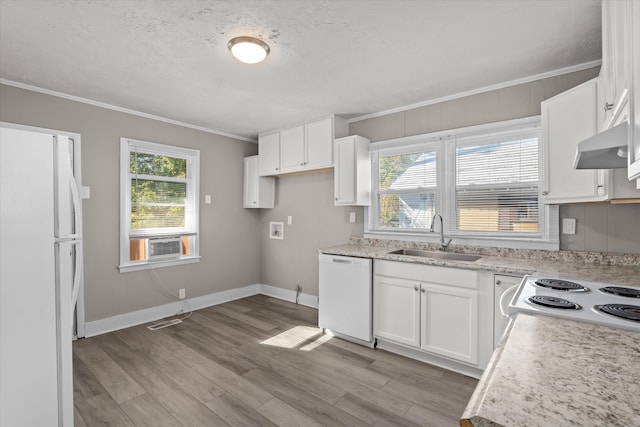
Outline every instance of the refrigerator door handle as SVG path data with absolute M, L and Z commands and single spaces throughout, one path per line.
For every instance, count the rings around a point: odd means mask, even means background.
M 69 171 L 69 183 L 74 211 L 74 215 L 75 233 L 68 236 L 71 238 L 81 238 L 81 234 L 77 231 L 82 229 L 82 220 L 81 207 L 79 195 L 77 185 L 70 162 L 68 163 Z
M 72 242 L 75 246 L 75 268 L 72 291 L 71 296 L 71 309 L 72 327 L 73 325 L 73 316 L 78 298 L 80 287 L 80 280 L 82 273 L 83 258 L 82 253 L 82 241 L 74 241 Z

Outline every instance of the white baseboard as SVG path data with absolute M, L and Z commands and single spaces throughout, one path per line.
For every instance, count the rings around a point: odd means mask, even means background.
M 85 337 L 90 337 L 150 322 L 174 315 L 181 310 L 185 310 L 186 305 L 181 301 L 176 301 L 171 303 L 88 322 L 85 323 Z M 186 299 L 190 306 L 194 310 L 200 309 L 247 297 L 261 294 L 295 303 L 296 292 L 294 291 L 263 284 L 255 284 L 240 288 L 209 294 L 203 296 Z M 314 308 L 318 308 L 318 297 L 307 294 L 300 294 L 299 304 Z
M 296 292 L 292 290 L 285 289 L 273 286 L 262 284 L 260 293 L 264 295 L 284 300 L 291 302 L 295 302 L 296 296 Z M 317 309 L 318 307 L 318 296 L 308 294 L 300 293 L 298 304 L 302 305 Z

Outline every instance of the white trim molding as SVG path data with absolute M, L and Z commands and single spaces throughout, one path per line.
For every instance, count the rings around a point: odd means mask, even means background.
M 262 284 L 255 284 L 238 288 L 214 293 L 144 309 L 118 315 L 85 323 L 85 337 L 90 337 L 158 320 L 166 317 L 173 316 L 185 309 L 185 300 L 192 310 L 196 310 L 260 294 L 295 303 L 296 295 L 295 291 Z M 306 294 L 299 294 L 299 304 L 314 308 L 318 308 L 318 296 Z
M 492 85 L 453 94 L 416 103 L 391 109 L 351 118 L 347 120 L 348 124 L 360 121 L 385 116 L 391 114 L 405 111 L 443 102 L 509 87 L 532 82 L 538 80 L 549 78 L 569 73 L 580 71 L 602 65 L 602 60 L 596 60 L 546 72 L 518 79 Z
M 134 110 L 85 98 L 80 97 L 39 87 L 2 78 L 0 78 L 0 83 L 5 85 L 53 96 L 86 104 L 119 112 L 149 119 L 167 123 L 204 132 L 218 135 L 248 142 L 257 143 L 256 139 L 224 132 L 213 129 L 191 124 L 184 122 L 163 117 Z

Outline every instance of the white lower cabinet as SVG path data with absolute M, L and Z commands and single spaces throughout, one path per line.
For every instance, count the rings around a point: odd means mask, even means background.
M 374 282 L 374 307 L 373 311 L 374 319 L 374 336 L 389 339 L 393 341 L 415 347 L 420 347 L 420 303 L 419 282 L 390 277 L 376 275 Z
M 426 283 L 421 283 L 421 349 L 436 354 L 475 365 L 478 360 L 478 292 L 476 291 Z
M 489 282 L 484 286 L 484 280 L 479 280 L 477 271 L 463 269 L 388 261 L 374 260 L 374 300 L 373 321 L 374 337 L 419 350 L 424 353 L 482 368 L 486 362 L 486 356 L 480 364 L 479 352 L 487 349 L 490 355 L 493 334 L 492 321 L 492 305 Z M 487 341 L 486 345 L 480 343 L 481 339 Z M 486 322 L 480 318 L 486 316 Z M 482 297 L 484 291 L 487 295 Z

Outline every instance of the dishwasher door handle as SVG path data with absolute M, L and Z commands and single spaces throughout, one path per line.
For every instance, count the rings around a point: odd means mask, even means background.
M 352 264 L 352 261 L 343 259 L 339 259 L 333 258 L 332 261 L 334 263 L 348 264 Z

